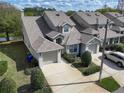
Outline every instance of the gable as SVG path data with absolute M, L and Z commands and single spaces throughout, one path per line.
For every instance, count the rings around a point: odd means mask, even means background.
M 90 40 L 87 44 L 100 44 L 101 42 L 102 41 L 97 38 L 95 36 L 94 38 Z

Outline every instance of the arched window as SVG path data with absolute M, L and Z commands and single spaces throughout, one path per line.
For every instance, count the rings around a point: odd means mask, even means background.
M 69 32 L 69 25 L 65 24 L 67 25 L 64 25 L 63 30 L 64 28 L 64 32 Z
M 56 43 L 61 44 L 62 43 L 62 39 L 61 38 L 57 38 L 56 41 Z

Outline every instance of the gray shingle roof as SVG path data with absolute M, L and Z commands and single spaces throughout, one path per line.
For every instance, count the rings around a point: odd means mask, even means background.
M 58 36 L 62 34 L 56 31 L 51 31 L 50 33 L 46 34 L 46 36 L 52 39 L 56 38 Z
M 77 44 L 81 43 L 81 35 L 79 31 L 78 31 L 74 26 L 70 32 L 69 37 L 68 35 L 67 41 L 65 45 L 70 45 Z
M 94 25 L 97 24 L 97 18 L 98 20 L 100 25 L 102 25 L 106 24 L 106 22 L 108 18 L 102 14 L 98 12 L 76 12 L 75 14 L 79 16 L 81 18 L 79 19 L 83 19 L 79 21 L 83 21 L 82 20 L 84 21 L 90 25 Z
M 112 26 L 112 28 L 111 29 L 115 31 L 120 32 L 124 31 L 124 27 L 116 26 Z
M 86 33 L 81 33 L 74 27 L 70 33 L 67 40 L 66 45 L 70 45 L 77 44 L 81 43 L 86 44 L 92 39 L 95 38 L 93 35 L 85 34 Z
M 67 23 L 72 26 L 76 24 L 63 12 L 51 11 L 46 11 L 44 12 L 52 23 L 55 27 L 60 26 L 61 26 L 66 23 Z
M 82 33 L 81 36 L 81 43 L 86 44 L 88 43 L 86 42 L 89 42 L 92 38 L 93 40 L 94 36 Z
M 80 32 L 85 33 L 93 35 L 98 34 L 100 33 L 92 28 L 88 28 Z
M 120 37 L 124 36 L 124 34 L 122 34 L 116 33 L 116 32 L 109 29 L 108 28 L 107 37 L 108 38 L 113 38 Z M 105 31 L 105 29 L 100 29 L 99 31 L 100 39 L 104 39 Z
M 117 12 L 107 12 L 105 15 L 117 24 L 123 26 L 124 26 L 124 16 L 121 14 Z
M 44 38 L 44 36 L 41 30 L 41 29 L 37 23 L 37 20 L 41 17 L 22 17 L 22 21 L 27 35 L 29 39 L 29 41 L 32 47 L 37 53 L 44 52 L 52 51 L 62 49 L 63 47 L 59 45 Z
M 119 21 L 124 22 L 124 16 L 121 14 L 117 12 L 107 12 L 109 13 L 105 13 L 111 15 L 113 17 L 117 18 Z

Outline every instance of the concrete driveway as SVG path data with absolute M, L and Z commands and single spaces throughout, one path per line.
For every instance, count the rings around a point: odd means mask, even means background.
M 112 77 L 122 86 L 124 86 L 124 68 L 117 67 L 117 65 L 109 60 L 104 59 L 103 73 L 103 77 L 114 76 Z M 93 62 L 98 65 L 102 64 L 101 63 L 101 58 L 102 54 L 100 52 L 99 54 L 93 55 Z M 105 75 L 106 75 L 107 76 L 105 76 Z
M 73 68 L 70 64 L 62 63 L 57 63 L 53 64 L 45 65 L 42 69 L 43 72 L 46 78 L 54 93 L 109 93 L 109 92 L 102 88 L 96 85 L 92 78 L 90 77 L 86 77 L 81 74 L 77 69 Z

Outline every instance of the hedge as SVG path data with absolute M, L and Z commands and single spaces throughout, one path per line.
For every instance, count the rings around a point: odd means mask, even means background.
M 31 75 L 31 72 L 35 69 L 39 67 L 35 67 L 33 68 L 27 68 L 24 70 L 24 74 L 27 75 Z
M 7 71 L 8 65 L 7 61 L 0 61 L 0 76 L 1 76 Z
M 76 62 L 75 61 L 75 55 L 64 53 L 62 56 L 64 59 L 70 63 Z
M 87 76 L 91 74 L 93 74 L 100 71 L 100 67 L 98 66 L 93 66 L 86 68 L 83 72 L 83 73 L 86 77 Z
M 106 46 L 105 50 L 106 48 L 106 50 L 117 51 L 124 52 L 124 44 L 115 44 L 111 45 Z
M 44 83 L 45 79 L 45 78 L 42 72 L 39 68 L 36 68 L 32 70 L 31 75 L 31 85 L 34 90 L 42 89 L 44 86 L 45 81 Z
M 7 78 L 3 79 L 0 83 L 0 93 L 17 93 L 17 89 L 16 84 L 14 80 L 9 78 Z

